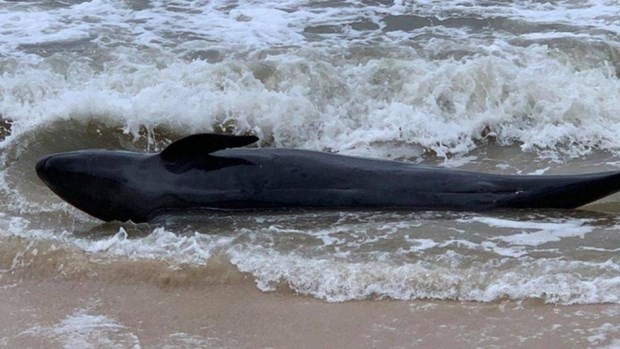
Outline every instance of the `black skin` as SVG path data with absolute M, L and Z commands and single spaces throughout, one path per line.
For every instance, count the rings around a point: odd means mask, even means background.
M 324 209 L 385 209 L 481 211 L 512 208 L 549 208 L 572 209 L 596 200 L 620 190 L 620 172 L 608 172 L 592 174 L 563 176 L 507 176 L 445 169 L 400 162 L 352 157 L 311 151 L 288 149 L 257 149 L 239 148 L 257 141 L 257 137 L 208 134 L 197 134 L 177 141 L 160 153 L 143 153 L 103 150 L 87 150 L 48 155 L 39 160 L 36 166 L 37 174 L 56 194 L 71 204 L 91 215 L 105 221 L 121 221 L 146 222 L 160 214 L 172 211 L 199 209 L 231 210 L 309 208 Z

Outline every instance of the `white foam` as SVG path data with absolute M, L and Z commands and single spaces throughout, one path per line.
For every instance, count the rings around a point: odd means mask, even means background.
M 402 248 L 399 249 L 399 253 L 414 253 L 423 251 L 429 249 L 433 248 L 439 245 L 439 243 L 431 239 L 425 239 L 411 238 L 410 236 L 406 236 L 405 239 L 410 246 L 406 249 Z
M 609 323 L 605 323 L 597 329 L 597 333 L 586 337 L 586 340 L 591 344 L 596 344 L 602 342 L 606 339 L 606 332 L 610 330 L 609 329 L 614 327 L 613 325 Z
M 500 228 L 523 229 L 521 233 L 503 236 L 498 236 L 491 239 L 507 242 L 513 245 L 519 245 L 536 246 L 555 241 L 559 241 L 564 238 L 571 237 L 583 237 L 594 230 L 593 227 L 584 224 L 588 221 L 580 220 L 561 219 L 550 222 L 517 221 L 488 217 L 472 217 L 469 221 L 484 223 L 492 227 Z M 535 230 L 533 233 L 527 230 Z
M 129 238 L 125 229 L 121 227 L 117 233 L 111 236 L 94 239 L 78 237 L 65 230 L 59 231 L 52 229 L 39 229 L 30 227 L 31 223 L 28 219 L 20 217 L 11 217 L 6 231 L 0 230 L 1 236 L 18 236 L 30 240 L 29 244 L 25 250 L 36 255 L 36 251 L 32 252 L 31 245 L 38 240 L 56 241 L 62 245 L 75 246 L 86 252 L 91 253 L 102 258 L 121 257 L 133 259 L 160 259 L 171 260 L 177 263 L 191 263 L 204 266 L 210 258 L 224 250 L 235 241 L 237 235 L 222 236 L 196 233 L 184 235 L 158 228 L 154 229 L 148 236 L 140 238 Z M 28 263 L 21 260 L 21 253 L 17 253 L 13 267 L 19 267 L 15 263 Z
M 545 173 L 546 172 L 552 168 L 550 167 L 545 167 L 547 168 L 539 169 L 538 169 L 532 172 L 528 173 L 530 175 L 541 175 Z
M 222 0 L 186 2 L 152 1 L 138 10 L 128 8 L 122 3 L 100 0 L 64 5 L 48 6 L 44 4 L 7 4 L 3 7 L 8 10 L 0 14 L 0 33 L 3 37 L 0 53 L 14 54 L 19 45 L 68 41 L 91 38 L 100 45 L 112 47 L 129 42 L 153 48 L 169 47 L 173 50 L 187 46 L 203 49 L 218 49 L 224 47 L 249 47 L 258 48 L 301 45 L 342 45 L 352 41 L 373 42 L 386 40 L 386 35 L 381 29 L 386 26 L 382 19 L 387 15 L 414 15 L 442 20 L 447 18 L 498 19 L 522 21 L 531 25 L 539 23 L 557 23 L 577 28 L 583 31 L 595 29 L 618 34 L 620 26 L 614 1 L 592 1 L 568 5 L 563 2 L 541 4 L 528 2 L 485 4 L 470 3 L 467 7 L 460 1 L 394 3 L 389 5 L 380 3 L 375 5 L 360 1 L 337 3 L 310 4 L 300 1 L 247 1 L 232 4 Z M 340 28 L 333 34 L 322 34 L 324 41 L 309 40 L 305 32 L 306 28 L 324 25 Z M 348 26 L 359 21 L 374 23 L 379 29 L 353 30 Z M 549 31 L 542 27 L 540 33 L 520 33 L 536 38 Z M 436 27 L 420 29 L 431 31 L 446 30 L 434 19 Z M 471 39 L 476 38 L 477 31 L 461 29 Z M 389 32 L 387 37 L 398 37 L 397 33 Z M 505 31 L 495 31 L 495 35 L 502 35 Z M 570 31 L 562 35 L 576 35 Z M 427 40 L 423 35 L 418 41 Z
M 597 149 L 614 151 L 620 148 L 616 135 L 620 133 L 618 79 L 608 75 L 604 68 L 577 72 L 550 59 L 534 47 L 529 47 L 524 68 L 506 59 L 495 57 L 476 57 L 469 60 L 433 62 L 417 59 L 411 61 L 387 59 L 374 60 L 362 65 L 331 66 L 319 61 L 300 61 L 294 56 L 277 56 L 266 63 L 277 71 L 270 79 L 275 79 L 278 89 L 274 90 L 253 75 L 256 69 L 253 63 L 227 62 L 212 64 L 200 61 L 190 62 L 175 61 L 162 68 L 152 65 L 133 67 L 131 62 L 119 61 L 102 73 L 83 72 L 67 78 L 46 67 L 20 69 L 0 76 L 0 82 L 5 92 L 0 94 L 0 113 L 15 120 L 14 135 L 4 142 L 5 146 L 17 141 L 19 135 L 29 133 L 52 122 L 72 119 L 84 122 L 95 119 L 111 126 L 121 126 L 136 135 L 142 125 L 151 130 L 155 125 L 163 125 L 183 133 L 211 130 L 214 125 L 234 121 L 239 132 L 251 131 L 276 145 L 323 150 L 333 149 L 350 154 L 392 157 L 408 157 L 420 155 L 417 145 L 434 151 L 440 155 L 465 153 L 477 147 L 476 141 L 483 139 L 483 130 L 490 127 L 501 144 L 520 142 L 524 150 L 550 149 L 578 157 Z M 380 92 L 384 87 L 371 82 L 387 72 L 395 77 L 390 87 L 395 93 L 388 101 Z M 381 150 L 381 143 L 407 144 L 409 149 Z M 303 78 L 297 70 L 304 67 L 321 78 Z M 338 90 L 328 94 L 325 85 Z M 451 107 L 442 107 L 442 103 L 449 103 Z M 128 76 L 127 69 L 136 71 Z
M 465 2 L 456 0 L 451 1 L 429 1 L 403 2 L 396 1 L 393 5 L 387 7 L 387 11 L 393 14 L 398 15 L 413 13 L 439 17 L 440 19 L 452 17 L 456 13 L 462 16 L 469 16 L 475 18 L 503 18 L 526 21 L 532 24 L 541 23 L 541 24 L 556 23 L 587 28 L 592 27 L 620 34 L 620 20 L 617 15 L 617 3 L 612 0 L 583 1 L 579 2 L 570 1 L 540 2 L 479 3 L 472 1 Z
M 41 5 L 15 5 L 0 15 L 0 54 L 6 54 L 6 68 L 0 78 L 0 114 L 15 121 L 13 141 L 54 121 L 95 119 L 136 134 L 141 126 L 165 125 L 182 133 L 211 130 L 213 125 L 234 120 L 238 132 L 253 132 L 274 144 L 394 158 L 419 156 L 427 148 L 440 155 L 468 153 L 491 133 L 501 144 L 519 142 L 525 151 L 554 150 L 578 157 L 598 149 L 616 151 L 620 148 L 620 106 L 619 81 L 612 63 L 591 64 L 589 58 L 577 63 L 552 54 L 546 45 L 517 46 L 499 34 L 492 44 L 467 32 L 461 40 L 458 32 L 446 27 L 446 38 L 419 39 L 423 55 L 400 43 L 382 39 L 372 45 L 393 53 L 390 57 L 356 56 L 357 44 L 345 30 L 341 37 L 308 42 L 303 30 L 312 25 L 339 25 L 363 18 L 376 19 L 389 13 L 441 14 L 456 11 L 491 18 L 497 15 L 577 25 L 615 28 L 619 18 L 609 15 L 610 3 L 585 4 L 565 10 L 563 6 L 525 3 L 464 7 L 455 2 L 427 5 L 415 3 L 356 7 L 356 2 L 316 9 L 295 1 L 228 4 L 220 1 L 183 3 L 151 2 L 147 8 L 135 11 L 115 2 L 96 0 L 52 9 Z M 68 49 L 48 58 L 27 54 L 18 45 L 58 42 L 71 43 L 94 36 L 92 57 L 87 49 L 75 49 L 78 59 Z M 457 42 L 466 51 L 477 52 L 462 59 L 429 59 L 425 56 L 452 50 Z M 208 50 L 220 52 L 220 62 L 190 61 L 185 56 Z M 376 30 L 376 38 L 386 37 L 382 30 Z M 350 58 L 333 60 L 339 54 Z M 452 161 L 454 166 L 465 164 Z
M 149 236 L 130 238 L 122 227 L 115 236 L 92 239 L 79 238 L 68 233 L 60 234 L 51 230 L 30 229 L 28 220 L 13 219 L 12 229 L 4 234 L 21 236 L 30 239 L 30 243 L 17 253 L 11 269 L 27 268 L 37 254 L 36 240 L 52 240 L 55 245 L 76 247 L 86 252 L 92 261 L 113 263 L 117 258 L 166 260 L 173 268 L 176 264 L 208 265 L 214 256 L 227 258 L 242 272 L 250 273 L 255 279 L 258 288 L 264 291 L 273 291 L 281 284 L 286 284 L 297 292 L 333 302 L 370 298 L 419 299 L 425 298 L 488 302 L 503 299 L 541 299 L 546 302 L 567 304 L 620 303 L 620 266 L 612 260 L 601 262 L 551 258 L 531 258 L 529 248 L 543 242 L 530 239 L 509 240 L 509 246 L 501 245 L 502 239 L 475 241 L 465 232 L 457 233 L 460 238 L 432 239 L 406 235 L 400 241 L 398 235 L 413 228 L 406 225 L 395 229 L 402 222 L 383 230 L 355 231 L 353 225 L 343 230 L 338 227 L 309 230 L 299 230 L 286 225 L 252 229 L 243 228 L 235 232 L 214 235 L 197 233 L 181 235 L 158 227 Z M 537 221 L 524 224 L 532 227 L 549 227 Z M 518 223 L 499 221 L 502 226 L 512 226 Z M 546 237 L 543 241 L 555 241 Z
M 221 347 L 226 348 L 230 346 L 221 345 L 221 341 L 217 338 L 194 335 L 182 332 L 177 332 L 169 335 L 166 341 L 166 344 L 162 346 L 162 349 L 182 349 L 205 348 L 219 348 Z
M 258 288 L 265 291 L 274 291 L 279 284 L 284 283 L 297 292 L 334 302 L 350 300 L 386 297 L 405 300 L 426 298 L 477 301 L 496 301 L 504 298 L 521 299 L 538 298 L 550 303 L 581 304 L 606 302 L 615 303 L 620 301 L 618 289 L 620 278 L 588 276 L 587 272 L 579 273 L 575 271 L 585 268 L 596 270 L 608 269 L 607 273 L 615 273 L 618 267 L 608 263 L 571 262 L 546 260 L 542 262 L 526 258 L 520 259 L 515 266 L 505 268 L 511 264 L 510 259 L 489 262 L 470 268 L 465 268 L 449 263 L 444 265 L 423 261 L 415 263 L 393 263 L 376 260 L 359 263 L 317 258 L 305 258 L 294 253 L 284 254 L 257 246 L 249 247 L 236 246 L 230 250 L 231 260 L 243 272 L 250 272 L 256 279 Z
M 21 333 L 21 335 L 38 336 L 48 337 L 52 342 L 58 342 L 65 348 L 128 348 L 137 349 L 141 348 L 140 342 L 137 336 L 129 331 L 125 327 L 109 317 L 102 315 L 92 315 L 88 310 L 81 309 L 70 315 L 68 315 L 60 322 L 51 326 L 45 326 L 43 325 L 35 326 Z
M 209 259 L 233 242 L 236 236 L 223 236 L 200 234 L 196 233 L 192 235 L 180 235 L 161 228 L 156 229 L 146 237 L 137 239 L 129 239 L 125 230 L 121 228 L 117 234 L 109 238 L 94 241 L 83 239 L 71 239 L 71 243 L 75 244 L 88 252 L 98 252 L 131 258 L 146 259 L 162 259 L 173 260 L 178 263 L 206 264 Z
M 56 43 L 60 45 L 67 42 L 78 41 L 90 38 L 107 24 L 113 23 L 112 27 L 118 28 L 123 26 L 122 20 L 119 20 L 123 13 L 127 14 L 129 11 L 114 6 L 111 2 L 103 0 L 95 0 L 88 2 L 84 2 L 67 7 L 50 8 L 45 6 L 5 6 L 9 11 L 0 11 L 0 37 L 6 40 L 0 40 L 0 55 L 12 56 L 16 55 L 24 57 L 23 53 L 19 49 L 20 45 L 30 45 Z M 30 56 L 31 60 L 37 57 Z
M 616 349 L 620 348 L 620 339 L 611 339 L 610 343 L 606 345 L 600 346 L 599 345 L 598 349 Z

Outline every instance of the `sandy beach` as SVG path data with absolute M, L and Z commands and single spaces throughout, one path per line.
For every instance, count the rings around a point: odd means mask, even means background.
M 204 281 L 187 284 L 176 282 L 191 277 L 191 272 L 180 270 L 177 275 L 167 274 L 148 281 L 130 273 L 112 278 L 110 274 L 75 277 L 3 276 L 0 291 L 0 346 L 8 348 L 318 348 L 552 348 L 613 348 L 620 345 L 620 305 L 593 305 L 559 306 L 532 301 L 507 301 L 487 303 L 421 300 L 411 301 L 376 300 L 331 303 L 295 294 L 285 289 L 269 293 L 257 291 L 251 279 L 237 276 L 222 282 Z

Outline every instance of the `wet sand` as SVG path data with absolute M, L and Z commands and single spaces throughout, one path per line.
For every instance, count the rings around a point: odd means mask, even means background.
M 620 345 L 620 305 L 588 305 L 566 306 L 545 305 L 535 301 L 521 302 L 472 303 L 441 301 L 405 301 L 377 300 L 328 303 L 284 290 L 272 293 L 263 293 L 255 288 L 252 280 L 192 285 L 163 284 L 125 278 L 115 281 L 95 276 L 76 279 L 34 276 L 15 280 L 8 274 L 0 282 L 0 345 L 9 348 L 257 348 L 472 348 L 551 348 L 616 347 Z

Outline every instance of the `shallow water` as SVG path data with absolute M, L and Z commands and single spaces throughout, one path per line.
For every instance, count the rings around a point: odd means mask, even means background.
M 260 137 L 259 147 L 286 147 L 317 150 L 504 174 L 561 174 L 605 171 L 620 169 L 620 19 L 616 1 L 346 1 L 91 1 L 0 2 L 0 268 L 5 279 L 101 277 L 105 280 L 129 279 L 177 287 L 248 278 L 262 291 L 292 292 L 332 302 L 380 299 L 495 302 L 510 301 L 596 305 L 620 303 L 620 274 L 619 195 L 612 196 L 584 210 L 505 211 L 488 213 L 404 212 L 259 212 L 233 215 L 192 213 L 163 217 L 149 225 L 103 224 L 60 201 L 35 177 L 35 160 L 48 153 L 87 148 L 107 148 L 154 152 L 182 136 L 197 132 L 253 133 Z

